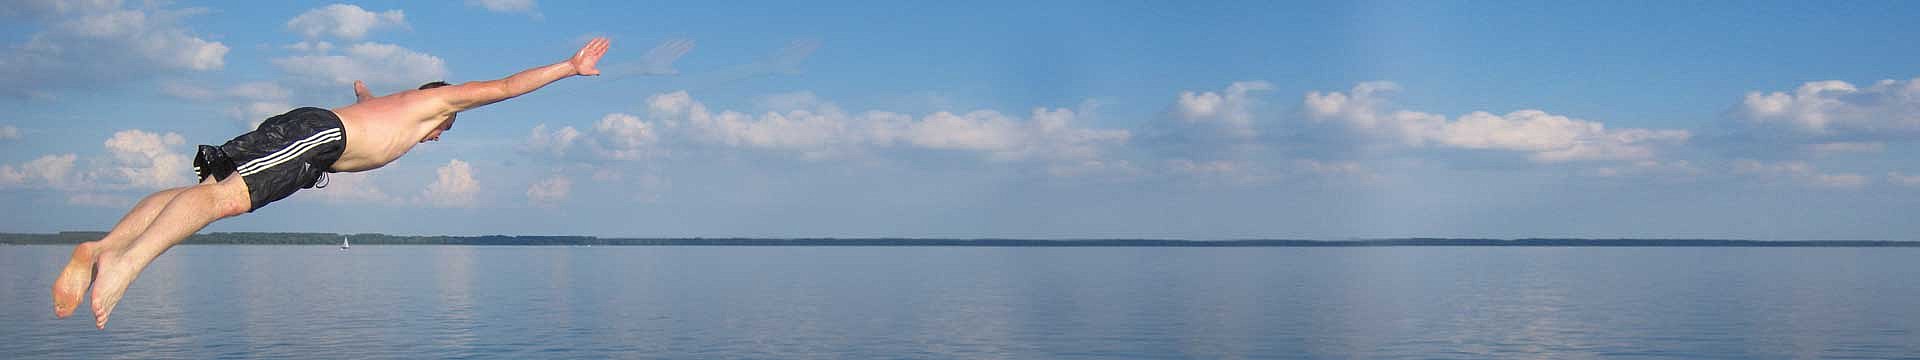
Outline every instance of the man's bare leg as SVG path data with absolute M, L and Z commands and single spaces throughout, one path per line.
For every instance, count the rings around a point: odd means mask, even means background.
M 86 242 L 76 245 L 72 253 L 70 260 L 54 283 L 52 289 L 55 318 L 64 318 L 70 315 L 77 307 L 92 281 L 96 256 L 102 248 L 123 248 L 146 229 L 165 205 L 187 187 L 179 187 L 153 193 L 134 206 L 116 225 L 108 234 L 99 240 Z
M 148 226 L 134 240 L 122 247 L 101 247 L 96 258 L 97 268 L 91 294 L 91 306 L 96 318 L 96 326 L 103 330 L 111 313 L 128 287 L 151 261 L 187 237 L 214 221 L 245 213 L 250 207 L 250 199 L 242 177 L 235 176 L 216 183 L 196 185 L 181 191 L 163 207 Z

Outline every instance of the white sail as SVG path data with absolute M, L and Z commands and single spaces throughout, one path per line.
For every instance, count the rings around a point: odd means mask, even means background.
M 348 241 L 348 237 L 344 236 L 343 235 L 341 250 L 346 250 L 350 248 L 350 244 Z

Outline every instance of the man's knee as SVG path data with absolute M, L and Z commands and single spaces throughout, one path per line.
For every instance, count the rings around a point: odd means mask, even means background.
M 205 184 L 193 186 L 188 191 L 202 197 L 209 203 L 214 214 L 221 218 L 231 217 L 244 214 L 251 209 L 251 199 L 244 184 L 239 181 L 222 181 L 217 183 Z M 228 180 L 238 180 L 237 176 Z

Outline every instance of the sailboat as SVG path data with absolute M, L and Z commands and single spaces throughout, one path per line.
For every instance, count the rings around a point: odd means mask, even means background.
M 348 237 L 344 236 L 343 235 L 342 244 L 339 250 L 345 251 L 349 249 L 350 248 L 350 244 L 348 241 Z

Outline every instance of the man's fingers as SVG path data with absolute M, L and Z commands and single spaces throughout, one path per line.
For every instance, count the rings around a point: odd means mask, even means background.
M 363 81 L 355 80 L 353 84 L 353 88 L 355 95 L 358 100 L 364 100 L 374 97 Z
M 594 54 L 603 53 L 610 41 L 605 38 L 595 38 L 582 50 L 589 55 Z

